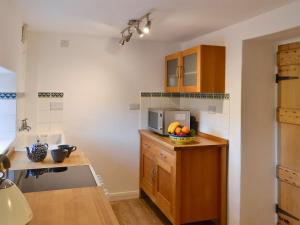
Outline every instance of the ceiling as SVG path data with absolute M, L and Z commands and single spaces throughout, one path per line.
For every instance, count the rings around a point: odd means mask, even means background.
M 255 16 L 290 3 L 296 0 L 12 0 L 24 15 L 24 22 L 28 24 L 30 30 L 37 31 L 56 32 L 99 35 L 113 37 L 120 37 L 120 32 L 126 25 L 129 19 L 137 18 L 149 11 L 153 11 L 151 16 L 153 23 L 151 34 L 146 37 L 146 39 L 164 41 L 184 41 L 192 38 L 224 27 Z

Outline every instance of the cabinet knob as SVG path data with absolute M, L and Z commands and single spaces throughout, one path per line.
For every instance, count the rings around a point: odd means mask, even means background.
M 162 153 L 160 153 L 160 157 L 163 159 L 167 159 L 167 156 Z
M 149 149 L 150 147 L 151 146 L 145 143 L 144 146 Z

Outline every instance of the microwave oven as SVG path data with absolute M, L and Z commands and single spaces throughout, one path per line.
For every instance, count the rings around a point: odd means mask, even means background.
M 190 111 L 186 110 L 172 109 L 164 109 L 162 108 L 158 109 L 150 108 L 148 111 L 148 129 L 162 135 L 168 135 L 168 128 L 169 124 L 175 121 L 179 121 L 181 125 L 186 126 L 190 128 Z

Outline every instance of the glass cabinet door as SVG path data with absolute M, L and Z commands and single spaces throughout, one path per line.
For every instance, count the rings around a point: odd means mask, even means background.
M 197 85 L 197 53 L 193 53 L 195 54 L 188 55 L 183 57 L 183 86 L 193 86 Z
M 175 59 L 167 61 L 167 86 L 170 87 L 177 87 L 178 85 L 178 59 Z
M 165 86 L 166 92 L 175 92 L 179 91 L 179 82 L 180 64 L 180 55 L 179 53 L 175 53 L 177 54 L 170 55 L 166 57 L 166 82 L 165 80 L 166 85 Z
M 181 91 L 186 92 L 192 92 L 199 91 L 200 80 L 200 48 L 193 48 L 187 50 L 183 52 L 182 57 L 182 65 L 181 76 L 182 80 L 181 83 Z

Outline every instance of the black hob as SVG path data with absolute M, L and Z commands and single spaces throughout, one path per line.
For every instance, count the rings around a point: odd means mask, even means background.
M 75 188 L 86 187 L 93 187 L 97 185 L 95 178 L 89 166 L 87 165 L 85 166 L 61 167 L 42 169 L 18 170 L 13 171 L 9 171 L 9 179 L 13 181 L 20 189 L 23 193 L 44 191 Z

